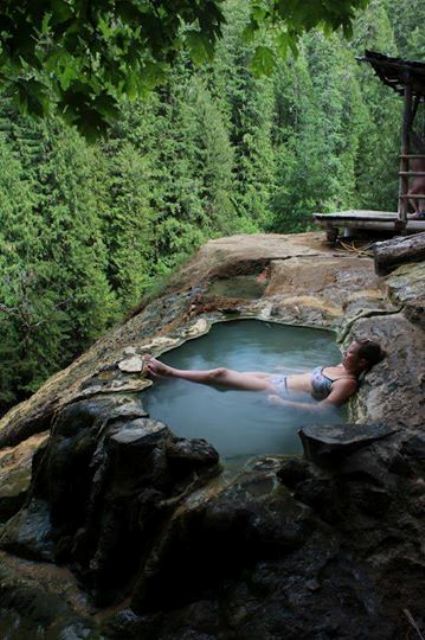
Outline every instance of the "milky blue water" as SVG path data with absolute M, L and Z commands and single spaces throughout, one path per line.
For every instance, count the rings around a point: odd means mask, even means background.
M 189 438 L 206 438 L 227 462 L 262 454 L 298 454 L 302 449 L 297 432 L 301 426 L 313 423 L 339 423 L 345 421 L 344 409 L 332 409 L 323 416 L 293 408 L 272 406 L 262 392 L 235 391 L 197 384 L 185 380 L 164 378 L 156 381 L 153 387 L 143 393 L 146 408 L 151 417 L 165 422 L 176 435 Z M 305 372 L 319 365 L 325 366 L 340 363 L 341 355 L 335 343 L 334 332 L 274 324 L 255 320 L 241 320 L 216 324 L 206 336 L 187 342 L 179 348 L 162 355 L 161 360 L 174 367 L 186 369 L 209 369 L 223 366 L 241 371 L 262 371 L 277 374 L 287 374 Z M 304 395 L 302 400 L 314 404 L 310 396 Z

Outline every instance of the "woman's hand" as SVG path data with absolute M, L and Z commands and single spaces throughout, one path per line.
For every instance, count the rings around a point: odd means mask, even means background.
M 309 412 L 310 413 L 315 413 L 322 412 L 328 409 L 334 405 L 326 400 L 319 402 L 311 404 L 311 403 L 296 401 L 285 399 L 276 394 L 267 395 L 267 399 L 270 404 L 276 406 L 284 406 L 290 408 Z
M 268 402 L 273 405 L 277 406 L 281 406 L 286 404 L 286 401 L 276 394 L 271 394 L 267 396 L 267 398 Z

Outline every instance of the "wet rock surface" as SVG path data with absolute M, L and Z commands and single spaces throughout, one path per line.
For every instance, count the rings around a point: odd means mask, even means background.
M 39 452 L 34 464 L 31 498 L 23 508 L 6 523 L 0 536 L 1 548 L 25 557 L 62 563 L 70 563 L 97 603 L 109 604 L 130 580 L 138 569 L 138 562 L 146 553 L 169 510 L 175 507 L 185 494 L 218 472 L 218 453 L 204 441 L 182 441 L 174 436 L 165 425 L 147 418 L 140 400 L 126 397 L 102 396 L 72 403 L 59 414 L 53 425 L 48 447 Z
M 67 369 L 50 379 L 33 398 L 12 410 L 0 423 L 0 455 L 0 556 L 0 636 L 16 630 L 16 639 L 35 632 L 40 640 L 60 640 L 64 638 L 166 640 L 292 640 L 399 640 L 413 634 L 412 620 L 424 634 L 423 594 L 425 590 L 423 547 L 425 484 L 423 263 L 402 266 L 383 279 L 375 276 L 372 258 L 337 253 L 325 246 L 320 233 L 291 236 L 238 236 L 210 241 L 154 301 L 145 301 L 133 318 L 100 340 Z M 232 317 L 246 317 L 335 329 L 342 344 L 356 336 L 376 339 L 388 350 L 388 357 L 366 376 L 350 408 L 352 424 L 339 428 L 310 427 L 303 431 L 307 454 L 304 458 L 271 456 L 253 460 L 237 474 L 221 470 L 217 453 L 206 441 L 176 438 L 168 426 L 149 418 L 143 406 L 143 389 L 152 383 L 144 376 L 143 355 L 150 352 L 156 355 L 207 332 L 212 323 Z M 48 427 L 49 437 L 31 435 Z M 242 283 L 249 282 L 249 291 L 245 296 Z
M 76 640 L 99 640 L 99 634 L 91 615 L 87 600 L 79 589 L 75 579 L 67 569 L 57 567 L 51 564 L 27 561 L 0 552 L 0 635 L 1 639 L 18 638 L 22 640 L 35 638 L 46 639 L 52 638 Z
M 384 450 L 381 442 L 348 456 L 337 471 L 323 470 L 302 459 L 275 460 L 274 469 L 259 471 L 244 471 L 230 486 L 181 505 L 135 588 L 130 608 L 106 620 L 102 629 L 108 638 L 119 638 L 123 630 L 132 638 L 289 638 L 400 638 L 407 629 L 402 608 L 407 606 L 419 625 L 424 623 L 421 602 L 424 577 L 420 575 L 421 560 L 413 551 L 421 526 L 408 511 L 405 500 L 412 506 L 423 488 L 417 486 L 418 461 L 405 455 L 407 445 L 395 437 L 386 441 Z M 393 464 L 397 456 L 405 456 L 404 465 Z M 393 572 L 400 581 L 388 583 Z
M 31 482 L 32 468 L 32 460 L 35 453 L 46 441 L 49 435 L 48 431 L 31 437 L 15 447 L 8 447 L 0 450 L 0 522 L 6 521 L 22 507 L 26 497 Z

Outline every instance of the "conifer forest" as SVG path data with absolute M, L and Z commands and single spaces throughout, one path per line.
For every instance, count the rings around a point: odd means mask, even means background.
M 252 66 L 251 43 L 245 35 L 246 13 L 244 0 L 228 0 L 225 4 L 226 25 L 212 61 L 197 66 L 182 52 L 164 81 L 142 99 L 124 101 L 116 124 L 102 137 L 92 142 L 56 116 L 40 120 L 18 113 L 7 97 L 0 97 L 0 414 L 35 391 L 45 379 L 71 362 L 107 329 L 121 320 L 207 239 L 237 233 L 271 232 L 293 233 L 312 229 L 312 213 L 358 208 L 396 211 L 402 99 L 377 79 L 370 67 L 355 60 L 367 49 L 412 60 L 425 60 L 425 3 L 421 0 L 373 0 L 356 18 L 352 37 L 348 40 L 340 33 L 307 32 L 301 39 L 297 55 L 289 53 L 267 73 L 257 74 Z

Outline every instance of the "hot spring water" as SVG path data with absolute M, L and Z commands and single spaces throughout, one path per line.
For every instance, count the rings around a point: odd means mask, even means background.
M 283 454 L 301 453 L 302 448 L 296 431 L 305 424 L 340 422 L 345 420 L 344 410 L 331 408 L 322 415 L 283 406 L 274 406 L 268 403 L 266 395 L 260 392 L 237 391 L 202 385 L 178 379 L 156 379 L 154 386 L 143 394 L 146 408 L 151 417 L 166 423 L 176 435 L 188 438 L 204 438 L 213 445 L 227 462 L 253 455 L 278 453 Z M 164 354 L 161 360 L 174 367 L 186 369 L 209 369 L 223 366 L 241 371 L 262 371 L 277 374 L 301 373 L 320 365 L 336 364 L 342 359 L 332 332 L 320 330 L 280 325 L 253 320 L 243 320 L 215 324 L 207 335 L 187 342 L 179 348 Z M 310 396 L 304 395 L 301 401 L 314 403 Z

